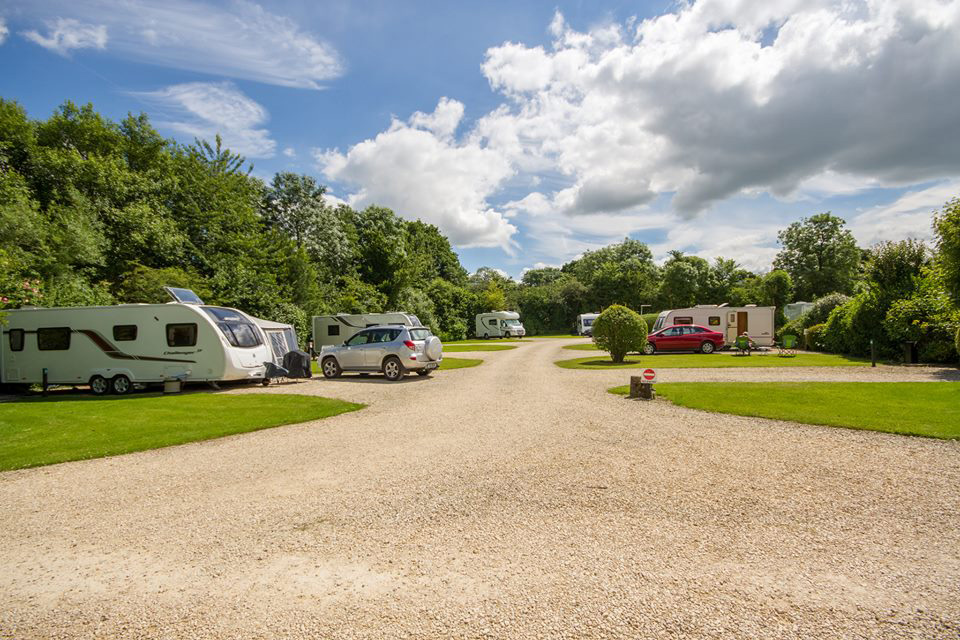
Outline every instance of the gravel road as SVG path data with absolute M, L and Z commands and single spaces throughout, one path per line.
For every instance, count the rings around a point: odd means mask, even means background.
M 960 443 L 717 415 L 677 408 L 664 401 L 641 403 L 606 394 L 605 387 L 627 383 L 631 370 L 595 372 L 558 369 L 552 361 L 578 355 L 561 349 L 563 340 L 543 340 L 508 351 L 483 353 L 484 365 L 391 384 L 378 379 L 353 377 L 270 387 L 266 393 L 310 393 L 368 402 L 369 408 L 331 419 L 148 452 L 0 474 L 0 637 L 31 638 L 439 638 L 730 638 L 957 638 L 960 625 Z M 804 379 L 823 370 L 661 371 L 662 379 Z M 949 379 L 943 369 L 828 370 L 844 379 Z

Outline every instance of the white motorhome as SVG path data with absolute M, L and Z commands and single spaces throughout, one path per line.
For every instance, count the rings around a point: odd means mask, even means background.
M 699 325 L 724 333 L 726 345 L 732 345 L 737 336 L 746 332 L 757 346 L 770 346 L 774 345 L 775 319 L 775 307 L 771 306 L 762 307 L 754 305 L 748 305 L 741 307 L 731 307 L 723 305 L 699 305 L 689 308 L 664 311 L 660 313 L 651 331 L 651 333 L 672 325 Z
M 524 337 L 525 329 L 520 322 L 520 317 L 517 312 L 505 311 L 494 311 L 476 315 L 475 323 L 475 334 L 477 338 L 508 337 Z
M 177 301 L 164 304 L 127 304 L 94 307 L 30 308 L 8 311 L 0 342 L 0 382 L 17 387 L 43 383 L 45 371 L 50 385 L 89 385 L 94 394 L 127 393 L 136 384 L 156 383 L 177 377 L 185 382 L 260 381 L 265 377 L 265 363 L 274 359 L 263 333 L 251 317 L 235 309 L 205 305 L 190 290 L 167 289 Z
M 422 326 L 420 321 L 415 315 L 399 312 L 388 312 L 386 313 L 354 314 L 341 314 L 322 316 L 313 316 L 312 322 L 314 349 L 319 352 L 323 346 L 342 344 L 360 330 L 371 326 L 382 325 L 400 325 L 412 327 Z
M 595 320 L 599 317 L 600 313 L 585 313 L 577 316 L 576 327 L 576 334 L 582 336 L 592 336 L 592 327 Z

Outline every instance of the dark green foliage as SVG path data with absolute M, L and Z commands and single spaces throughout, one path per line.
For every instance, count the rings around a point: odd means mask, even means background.
M 791 275 L 798 299 L 807 300 L 835 291 L 852 293 L 860 259 L 860 252 L 850 231 L 845 228 L 845 221 L 826 212 L 795 222 L 777 235 L 783 248 L 774 261 L 774 268 L 785 270 Z
M 805 349 L 813 351 L 823 351 L 825 348 L 823 341 L 823 333 L 826 327 L 826 323 L 819 323 L 806 328 L 803 332 L 803 344 Z
M 960 307 L 960 198 L 954 198 L 947 202 L 944 206 L 934 217 L 934 227 L 937 239 L 938 259 L 943 271 L 944 284 L 955 306 Z
M 942 273 L 937 269 L 926 269 L 916 291 L 908 298 L 896 300 L 889 309 L 884 320 L 884 328 L 894 345 L 909 341 L 917 341 L 920 359 L 927 362 L 957 362 L 957 353 L 954 342 L 955 332 L 960 323 L 960 313 L 954 308 L 945 288 Z
M 647 341 L 647 327 L 642 317 L 632 310 L 621 305 L 612 305 L 603 311 L 595 321 L 593 327 L 593 340 L 599 348 L 609 353 L 614 363 L 622 363 L 627 353 L 638 352 L 642 350 Z

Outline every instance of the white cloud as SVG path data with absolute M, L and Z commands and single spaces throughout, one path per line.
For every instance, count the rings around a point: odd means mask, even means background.
M 356 188 L 347 200 L 354 208 L 377 204 L 389 207 L 406 218 L 420 218 L 439 227 L 455 245 L 463 247 L 499 246 L 510 252 L 514 245 L 512 238 L 517 229 L 499 212 L 486 202 L 514 172 L 504 157 L 470 139 L 459 143 L 451 138 L 463 114 L 463 105 L 443 97 L 432 114 L 416 113 L 406 123 L 395 119 L 388 130 L 351 147 L 345 154 L 336 150 L 316 151 L 315 156 L 320 168 L 328 179 Z
M 0 18 L 0 44 L 1 46 L 6 39 L 9 32 L 4 19 L 1 15 Z
M 283 149 L 283 155 L 291 159 L 296 158 L 297 154 L 295 149 L 292 147 L 287 147 Z
M 275 14 L 249 0 L 232 0 L 221 6 L 189 0 L 129 0 L 122 2 L 92 0 L 80 3 L 66 0 L 50 0 L 44 3 L 24 5 L 24 13 L 36 16 L 55 11 L 64 16 L 61 20 L 77 23 L 77 19 L 93 21 L 102 26 L 102 40 L 92 40 L 105 43 L 107 27 L 110 32 L 110 51 L 118 55 L 151 64 L 283 86 L 315 89 L 343 73 L 343 64 L 336 50 L 318 37 L 305 31 L 292 20 Z M 55 32 L 46 38 L 35 33 L 29 37 L 40 44 L 61 42 Z
M 160 106 L 162 116 L 170 119 L 157 121 L 158 127 L 171 129 L 180 133 L 212 141 L 217 133 L 221 134 L 225 145 L 233 151 L 252 158 L 268 158 L 274 156 L 276 145 L 268 130 L 262 128 L 270 116 L 262 106 L 245 95 L 230 82 L 214 83 L 197 82 L 173 85 L 161 90 L 134 94 Z
M 900 240 L 909 237 L 928 241 L 932 239 L 932 212 L 938 210 L 949 200 L 960 195 L 960 180 L 954 179 L 922 189 L 909 191 L 890 204 L 869 208 L 864 210 L 849 220 L 851 229 L 861 246 L 870 246 L 884 240 Z
M 101 24 L 97 25 L 86 23 L 70 18 L 60 18 L 47 24 L 48 32 L 45 36 L 34 30 L 23 32 L 23 36 L 41 46 L 62 55 L 67 55 L 70 51 L 75 49 L 92 48 L 102 50 L 106 48 L 108 38 L 106 25 Z M 6 27 L 0 28 L 0 43 L 6 35 Z

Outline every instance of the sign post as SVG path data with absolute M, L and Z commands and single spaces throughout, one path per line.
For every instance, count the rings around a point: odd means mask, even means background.
M 652 385 L 656 379 L 656 374 L 655 370 L 651 368 L 646 368 L 640 376 L 631 376 L 629 397 L 633 398 L 650 400 L 656 396 Z

